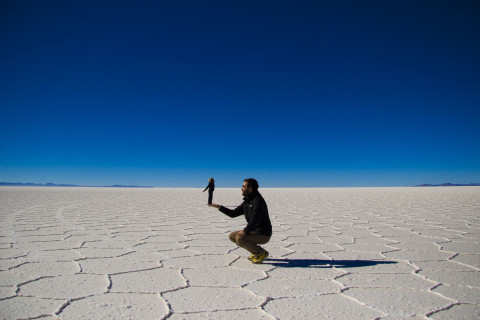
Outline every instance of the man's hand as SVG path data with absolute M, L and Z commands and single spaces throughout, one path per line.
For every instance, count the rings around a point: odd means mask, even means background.
M 219 209 L 221 206 L 217 204 L 213 203 L 215 204 L 208 204 L 208 206 L 213 207 Z
M 242 230 L 237 233 L 239 235 L 245 235 L 244 230 Z

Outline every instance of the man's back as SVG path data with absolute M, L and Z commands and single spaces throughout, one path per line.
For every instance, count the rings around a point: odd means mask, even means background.
M 245 233 L 254 232 L 259 233 L 264 235 L 271 236 L 272 234 L 272 227 L 271 222 L 269 217 L 268 208 L 266 203 L 264 199 L 258 191 L 256 191 L 251 194 L 246 196 L 242 204 L 244 211 L 245 217 L 248 223 L 247 227 L 245 229 Z

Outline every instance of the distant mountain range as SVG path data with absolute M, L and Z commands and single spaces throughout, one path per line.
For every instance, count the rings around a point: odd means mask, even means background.
M 38 187 L 98 187 L 119 188 L 154 188 L 151 186 L 145 186 L 125 185 L 102 186 L 83 186 L 71 184 L 62 184 L 48 183 L 44 184 L 38 183 L 18 183 L 0 182 L 0 186 L 17 186 Z
M 442 183 L 444 184 L 435 184 L 437 185 L 431 184 L 426 184 L 418 185 L 415 187 L 435 187 L 452 186 L 480 186 L 480 183 L 476 183 L 462 184 Z

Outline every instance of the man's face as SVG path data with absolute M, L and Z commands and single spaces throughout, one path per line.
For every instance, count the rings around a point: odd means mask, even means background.
M 252 192 L 252 188 L 248 186 L 248 182 L 243 182 L 243 185 L 241 189 L 242 191 L 242 195 L 245 196 L 251 193 Z

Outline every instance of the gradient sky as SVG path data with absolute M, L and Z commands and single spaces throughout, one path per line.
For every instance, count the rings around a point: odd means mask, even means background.
M 86 185 L 134 184 L 161 187 L 206 187 L 209 177 L 215 176 L 217 187 L 240 187 L 244 178 L 255 176 L 263 187 L 409 186 L 424 183 L 480 183 L 480 1 L 468 1 L 102 1 L 34 1 L 0 0 L 0 181 L 45 183 L 50 182 Z

